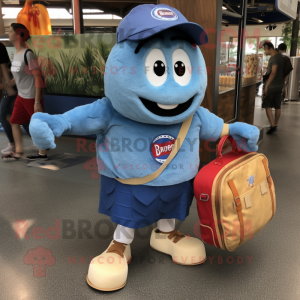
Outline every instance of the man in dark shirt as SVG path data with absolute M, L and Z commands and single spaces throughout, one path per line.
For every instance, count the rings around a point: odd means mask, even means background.
M 278 129 L 278 122 L 280 117 L 281 111 L 281 95 L 284 84 L 283 69 L 283 59 L 281 54 L 274 49 L 274 45 L 270 42 L 266 42 L 264 45 L 265 55 L 270 55 L 271 57 L 268 63 L 267 73 L 266 73 L 265 77 L 267 77 L 264 81 L 265 86 L 263 92 L 263 103 L 262 107 L 266 109 L 266 113 L 271 125 L 270 129 L 267 132 L 267 134 L 271 134 Z M 275 121 L 274 121 L 272 112 L 271 108 L 273 107 L 275 108 Z
M 284 43 L 280 43 L 278 47 L 279 51 L 282 55 L 284 59 L 290 59 L 287 53 L 287 45 Z M 284 103 L 285 103 L 289 102 L 288 95 L 288 85 L 289 75 L 287 75 L 284 79 L 285 83 L 284 94 Z

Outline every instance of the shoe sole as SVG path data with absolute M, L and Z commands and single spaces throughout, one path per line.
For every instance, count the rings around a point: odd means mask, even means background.
M 6 158 L 2 157 L 2 160 L 7 161 L 16 161 L 21 159 L 19 158 Z
M 277 131 L 278 130 L 275 130 L 271 132 L 266 132 L 267 135 L 271 135 Z
M 87 274 L 86 278 L 87 284 L 94 289 L 98 290 L 99 291 L 106 291 L 106 292 L 119 290 L 119 289 L 123 288 L 126 284 L 128 282 L 125 282 L 122 286 L 112 289 L 101 289 L 95 286 L 89 281 L 88 276 Z
M 172 258 L 172 262 L 179 265 L 190 266 L 195 265 L 199 265 L 205 263 L 207 259 L 207 256 L 204 260 L 198 263 L 190 264 L 183 264 L 173 260 Z M 168 255 L 172 257 L 172 255 L 168 254 L 169 253 L 163 252 L 161 251 L 156 249 L 150 245 L 150 247 L 154 250 L 164 254 Z
M 95 286 L 89 281 L 88 276 L 87 274 L 86 279 L 86 281 L 89 286 L 96 290 L 101 291 L 115 291 L 121 289 L 126 285 L 127 281 L 125 281 L 125 283 L 119 287 L 111 289 L 101 289 Z M 127 262 L 127 264 L 130 264 L 131 262 L 131 257 Z
M 41 161 L 45 161 L 49 159 L 47 158 L 35 158 L 37 159 L 26 158 L 31 161 L 37 161 L 35 160 Z
M 10 154 L 12 152 L 16 152 L 14 151 L 10 151 L 8 152 L 4 151 L 3 153 L 1 150 L 1 154 L 6 155 Z

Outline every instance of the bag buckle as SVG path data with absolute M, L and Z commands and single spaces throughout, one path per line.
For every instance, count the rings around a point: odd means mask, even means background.
M 207 194 L 201 193 L 199 199 L 202 201 L 208 201 L 209 199 L 209 195 Z
M 236 206 L 236 207 L 241 206 L 241 201 L 237 204 L 236 200 L 237 202 L 237 199 L 240 199 L 240 197 L 238 197 L 234 199 Z

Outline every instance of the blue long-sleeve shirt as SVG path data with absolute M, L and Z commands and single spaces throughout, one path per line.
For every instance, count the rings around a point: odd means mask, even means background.
M 144 177 L 152 173 L 158 169 L 172 150 L 182 124 L 166 125 L 157 125 L 135 122 L 123 116 L 114 109 L 108 98 L 103 98 L 90 104 L 78 107 L 59 116 L 64 128 L 61 132 L 68 134 L 82 135 L 97 134 L 97 156 L 99 173 L 112 178 L 120 178 L 124 179 Z M 195 177 L 198 171 L 199 163 L 199 139 L 207 141 L 210 140 L 215 140 L 219 138 L 224 124 L 222 119 L 211 113 L 206 109 L 200 106 L 194 114 L 190 128 L 181 148 L 175 157 L 159 177 L 145 185 L 156 186 L 161 186 L 172 185 L 187 181 Z

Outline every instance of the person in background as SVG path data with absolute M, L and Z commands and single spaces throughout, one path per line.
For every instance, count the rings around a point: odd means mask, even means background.
M 16 85 L 18 90 L 18 94 L 16 98 L 12 115 L 10 121 L 12 128 L 15 145 L 15 150 L 8 154 L 2 156 L 3 160 L 17 160 L 21 158 L 23 145 L 22 140 L 22 134 L 20 124 L 24 124 L 29 123 L 32 115 L 36 112 L 43 112 L 43 104 L 41 84 L 41 77 L 36 58 L 31 50 L 26 50 L 25 43 L 30 37 L 29 32 L 24 25 L 17 23 L 12 23 L 9 30 L 9 40 L 15 45 L 16 51 L 12 63 L 11 71 L 14 78 L 7 83 L 8 88 Z M 27 156 L 28 160 L 47 160 L 48 158 L 45 150 L 39 150 L 38 154 Z
M 278 48 L 280 53 L 284 56 L 290 57 L 289 56 L 287 53 L 287 45 L 284 43 L 280 43 L 282 44 L 279 44 Z
M 277 48 L 275 48 L 275 51 L 279 53 L 279 49 Z
M 16 88 L 6 86 L 5 83 L 12 79 L 12 75 L 9 69 L 11 63 L 5 46 L 0 42 L 0 73 L 2 76 L 2 83 L 0 83 L 0 90 L 2 90 L 2 98 L 0 102 L 0 122 L 7 136 L 9 143 L 7 147 L 1 150 L 1 154 L 9 154 L 15 151 L 15 145 L 11 125 L 8 120 L 7 117 L 12 114 L 13 109 L 15 100 L 17 96 L 17 92 Z M 22 125 L 28 134 L 29 135 L 29 123 Z
M 267 133 L 267 134 L 271 134 L 278 129 L 278 124 L 281 113 L 281 95 L 282 89 L 284 85 L 283 66 L 283 60 L 282 55 L 275 50 L 274 45 L 270 42 L 266 42 L 264 46 L 265 55 L 270 55 L 271 56 L 268 63 L 267 73 L 264 77 L 264 82 L 263 99 L 263 103 L 262 107 L 266 109 L 266 113 L 269 120 L 271 126 Z M 275 122 L 274 120 L 271 108 L 274 107 L 275 109 Z
M 16 90 L 12 87 L 6 86 L 4 82 L 6 82 L 12 79 L 9 73 L 8 68 L 10 61 L 6 48 L 1 42 L 0 45 L 0 69 L 2 76 L 2 83 L 0 83 L 0 88 L 2 91 L 2 96 L 0 104 L 0 122 L 6 134 L 9 141 L 8 147 L 7 147 L 0 152 L 3 154 L 8 154 L 15 151 L 15 147 L 12 130 L 10 123 L 7 119 L 8 115 L 12 113 L 14 104 L 17 94 Z
M 284 96 L 284 101 L 285 103 L 289 102 L 288 95 L 288 85 L 289 75 L 287 75 L 284 80 L 285 81 Z M 281 43 L 278 47 L 279 51 L 281 54 L 289 59 L 289 55 L 286 53 L 287 49 L 287 45 L 285 43 Z
M 259 45 L 259 49 L 263 49 L 264 48 L 264 44 L 270 42 L 270 40 L 264 40 L 260 42 Z M 264 79 L 264 75 L 265 75 L 267 71 L 262 68 L 261 73 L 262 71 L 262 76 Z M 261 96 L 262 100 L 261 106 L 263 109 L 263 92 Z M 259 85 L 257 88 L 257 93 L 258 95 L 259 87 L 261 84 L 260 82 Z M 265 83 L 263 79 L 263 87 L 262 91 L 264 89 L 264 85 Z

